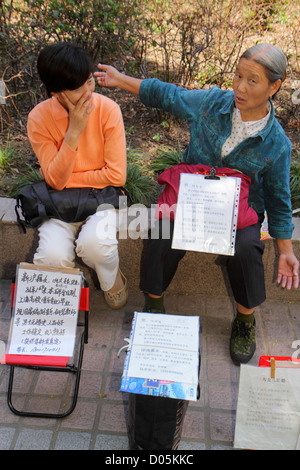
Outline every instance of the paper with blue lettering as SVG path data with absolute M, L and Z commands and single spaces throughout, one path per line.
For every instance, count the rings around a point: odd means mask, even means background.
M 121 386 L 121 390 L 126 392 L 197 401 L 197 391 L 199 376 L 199 330 L 200 326 L 199 317 L 191 316 L 156 314 L 135 311 L 129 343 L 128 350 L 125 361 Z

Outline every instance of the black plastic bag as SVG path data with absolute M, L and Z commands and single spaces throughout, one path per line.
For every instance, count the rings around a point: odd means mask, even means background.
M 176 450 L 180 442 L 185 415 L 188 407 L 188 401 L 162 397 L 136 394 L 129 393 L 129 409 L 128 430 L 129 446 L 130 450 Z

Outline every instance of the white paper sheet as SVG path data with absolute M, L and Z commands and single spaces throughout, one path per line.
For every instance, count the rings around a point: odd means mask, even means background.
M 138 378 L 149 378 L 177 382 L 181 382 L 198 385 L 198 360 L 199 338 L 199 318 L 186 316 L 142 313 L 138 312 L 133 337 L 133 342 L 131 346 L 130 359 L 128 367 L 128 376 Z
M 234 446 L 235 448 L 261 450 L 295 450 L 299 444 L 300 422 L 300 369 L 276 368 L 275 378 L 271 379 L 270 368 L 241 365 L 239 391 Z
M 227 255 L 234 255 L 234 250 L 238 210 L 241 179 L 233 177 L 220 176 L 218 180 L 206 179 L 204 175 L 194 174 L 181 174 L 180 184 L 175 219 L 172 248 Z
M 81 273 L 74 274 L 36 269 L 18 268 L 13 315 L 10 332 L 7 353 L 12 354 L 71 357 L 73 353 L 75 340 L 81 284 Z

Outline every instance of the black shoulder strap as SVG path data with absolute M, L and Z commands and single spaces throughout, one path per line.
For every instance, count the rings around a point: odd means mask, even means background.
M 45 181 L 40 181 L 34 185 L 34 190 L 39 198 L 41 202 L 45 207 L 46 213 L 50 213 L 51 214 L 55 217 L 59 219 L 61 219 L 60 215 L 56 208 L 53 204 L 50 197 L 49 192 L 50 187 L 47 185 Z

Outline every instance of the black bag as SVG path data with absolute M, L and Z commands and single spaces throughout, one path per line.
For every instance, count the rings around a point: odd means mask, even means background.
M 38 181 L 34 183 L 24 186 L 19 192 L 16 198 L 16 203 L 15 210 L 19 224 L 20 222 L 25 232 L 25 225 L 34 228 L 50 218 L 56 218 L 69 223 L 84 221 L 88 216 L 93 214 L 97 211 L 106 208 L 102 205 L 110 205 L 117 209 L 126 208 L 127 204 L 126 197 L 119 199 L 122 196 L 126 196 L 124 188 L 109 186 L 102 189 L 88 188 L 66 188 L 62 190 L 56 190 L 52 188 L 44 181 Z M 19 208 L 21 210 L 24 220 L 20 219 Z
M 129 393 L 128 412 L 128 428 L 129 450 L 177 450 L 180 442 L 186 413 L 188 407 L 189 401 L 181 399 L 177 399 L 158 396 L 145 395 Z M 197 394 L 197 401 L 200 397 L 200 385 L 198 381 Z M 201 359 L 201 355 L 199 351 L 199 371 L 198 376 L 200 375 Z
M 129 393 L 129 406 L 128 427 L 129 449 L 132 450 L 177 450 L 181 437 L 185 415 L 188 407 L 189 402 L 185 400 Z

